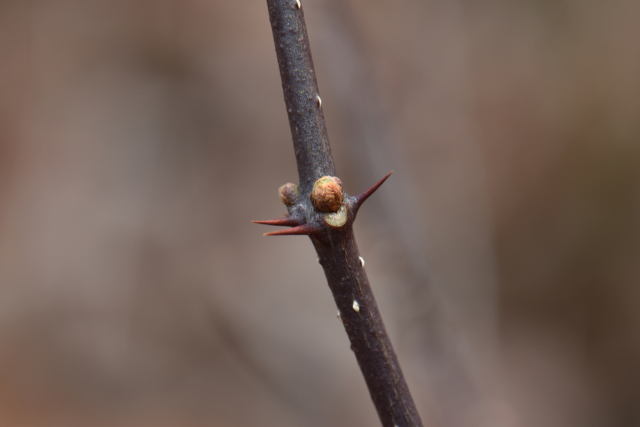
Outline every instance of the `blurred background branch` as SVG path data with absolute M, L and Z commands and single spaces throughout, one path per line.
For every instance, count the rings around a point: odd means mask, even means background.
M 309 242 L 267 241 L 248 222 L 283 214 L 274 189 L 297 176 L 294 160 L 264 2 L 61 0 L 0 1 L 0 425 L 138 426 L 375 425 L 377 421 L 346 339 Z M 394 168 L 394 176 L 360 214 L 356 230 L 368 273 L 404 371 L 426 425 L 637 425 L 640 421 L 640 316 L 637 309 L 640 275 L 640 119 L 640 5 L 636 2 L 462 2 L 385 2 L 306 0 L 304 4 L 337 169 L 353 194 Z M 279 270 L 281 256 L 291 259 L 289 271 Z M 411 209 L 393 209 L 415 199 Z

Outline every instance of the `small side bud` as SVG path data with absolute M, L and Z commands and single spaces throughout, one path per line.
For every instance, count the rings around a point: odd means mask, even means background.
M 320 211 L 325 213 L 336 212 L 340 209 L 344 198 L 344 193 L 341 180 L 336 177 L 324 176 L 316 181 L 310 196 L 311 201 L 314 207 Z
M 300 191 L 299 187 L 295 184 L 291 183 L 287 183 L 279 188 L 279 196 L 281 200 L 286 206 L 290 206 L 294 204 L 298 196 Z

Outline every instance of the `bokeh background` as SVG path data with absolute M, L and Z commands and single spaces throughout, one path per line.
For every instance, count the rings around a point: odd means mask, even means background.
M 263 0 L 0 0 L 0 426 L 43 426 L 372 426 L 378 421 L 312 247 L 306 237 L 262 238 L 265 229 L 249 220 L 275 218 L 286 212 L 277 197 L 278 186 L 298 180 L 266 7 Z M 355 232 L 378 302 L 426 426 L 640 426 L 640 2 L 619 0 L 440 1 L 302 0 L 337 170 L 351 195 L 362 191 L 392 169 L 396 172 L 360 212 Z

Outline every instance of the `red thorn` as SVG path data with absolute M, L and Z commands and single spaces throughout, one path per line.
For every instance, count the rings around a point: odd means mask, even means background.
M 308 224 L 304 224 L 294 227 L 290 228 L 267 233 L 264 234 L 264 236 L 287 235 L 307 235 L 312 234 L 316 232 L 316 228 Z
M 356 205 L 358 209 L 362 203 L 376 191 L 389 177 L 393 172 L 392 170 L 391 172 L 384 177 L 370 188 L 364 192 L 354 198 L 356 199 Z
M 300 225 L 300 220 L 290 217 L 287 217 L 283 218 L 271 220 L 259 221 L 252 221 L 253 223 L 269 225 L 282 226 L 295 226 Z

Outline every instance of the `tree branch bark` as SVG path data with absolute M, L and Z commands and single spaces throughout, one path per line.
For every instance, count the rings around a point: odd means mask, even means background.
M 300 179 L 300 185 L 303 193 L 309 193 L 315 181 L 323 176 L 334 176 L 336 172 L 332 157 L 314 70 L 302 7 L 298 8 L 296 0 L 267 1 L 284 94 L 291 130 Z
M 300 188 L 288 183 L 280 189 L 281 198 L 288 208 L 289 216 L 284 219 L 258 222 L 270 225 L 287 225 L 293 227 L 266 234 L 271 235 L 305 234 L 310 236 L 324 271 L 357 360 L 382 423 L 384 427 L 423 426 L 388 336 L 373 295 L 355 239 L 352 226 L 361 204 L 388 178 L 389 174 L 370 189 L 355 197 L 344 195 L 340 179 L 321 181 L 321 177 L 335 177 L 336 173 L 329 144 L 302 8 L 299 0 L 267 0 L 287 111 L 289 119 L 300 180 Z M 321 211 L 317 206 L 323 206 L 317 199 L 332 197 L 336 207 Z

